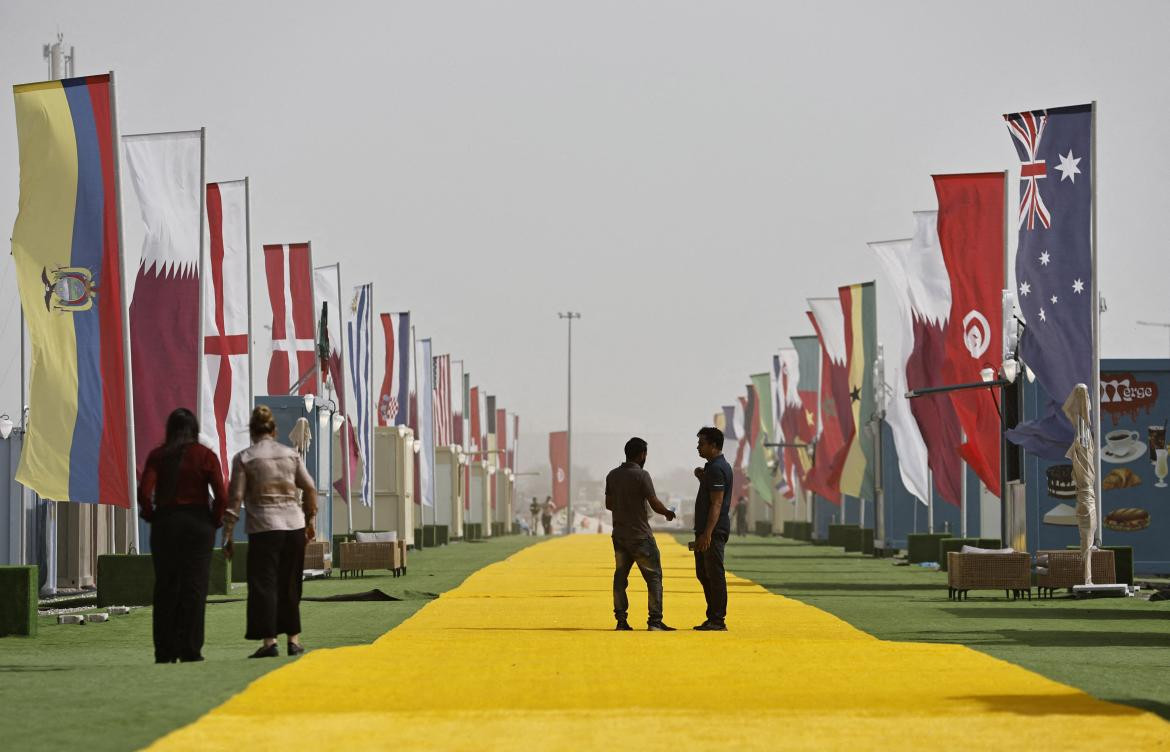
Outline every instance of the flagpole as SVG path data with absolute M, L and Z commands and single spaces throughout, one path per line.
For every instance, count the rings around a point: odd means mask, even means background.
M 373 348 L 373 282 L 370 281 L 367 305 L 367 321 L 366 325 L 367 331 L 366 364 L 365 363 L 367 400 L 367 423 L 370 441 L 368 446 L 367 469 L 370 478 L 369 487 L 371 515 L 371 529 L 376 529 L 376 499 L 375 470 L 376 464 L 374 460 L 375 447 L 374 436 L 374 424 L 376 420 L 376 411 L 372 392 L 373 384 L 372 378 L 373 366 L 372 352 Z
M 1091 303 L 1093 307 L 1092 316 L 1093 349 L 1091 398 L 1093 406 L 1093 423 L 1094 441 L 1099 448 L 1101 432 L 1100 380 L 1100 294 L 1098 282 L 1097 207 L 1097 172 L 1096 167 L 1097 145 L 1097 103 L 1094 99 L 1090 104 L 1090 160 L 1091 182 L 1091 267 L 1092 290 Z M 1097 501 L 1094 525 L 1096 544 L 1102 544 L 1101 515 L 1102 481 L 1100 469 L 1100 450 L 1096 448 L 1095 491 Z
M 204 324 L 205 308 L 204 292 L 205 274 L 204 256 L 206 251 L 204 240 L 206 209 L 206 127 L 200 127 L 200 185 L 199 208 L 199 240 L 198 281 L 199 288 L 198 301 L 197 347 L 196 392 L 196 416 L 203 417 L 204 399 L 203 394 L 205 361 L 205 343 L 204 339 L 206 332 Z
M 138 554 L 140 550 L 140 542 L 138 520 L 139 512 L 136 491 L 136 448 L 134 430 L 133 389 L 129 329 L 128 306 L 126 302 L 126 291 L 124 261 L 124 234 L 122 216 L 122 198 L 120 186 L 120 139 L 117 117 L 117 102 L 114 71 L 109 71 L 112 143 L 114 155 L 114 180 L 119 244 L 118 283 L 120 287 L 122 335 L 124 345 L 124 384 L 126 392 L 126 413 L 128 492 L 131 515 L 130 524 L 130 553 Z
M 248 408 L 250 413 L 253 406 L 254 395 L 253 376 L 254 372 L 253 363 L 253 345 L 252 288 L 251 255 L 250 210 L 250 178 L 245 176 L 244 180 L 245 200 L 245 244 L 247 299 L 247 327 L 248 335 L 247 340 L 248 384 Z
M 415 391 L 416 406 L 415 419 L 415 441 L 419 441 L 421 450 L 421 397 L 418 378 L 418 360 L 416 332 L 416 326 L 412 323 L 410 328 L 411 348 L 411 362 Z M 414 461 L 416 468 L 415 478 L 417 482 L 420 498 L 415 500 L 419 507 L 419 516 L 418 535 L 415 541 L 415 547 L 419 550 L 424 549 L 425 506 L 424 501 L 421 497 L 423 492 L 421 478 L 417 477 L 421 472 L 421 462 L 416 451 Z M 408 398 L 407 413 L 409 421 L 409 402 L 410 390 L 408 385 Z
M 567 511 L 566 534 L 572 534 L 572 496 L 571 477 L 572 473 L 571 462 L 571 439 L 572 431 L 571 427 L 572 415 L 572 380 L 571 359 L 572 347 L 571 330 L 573 318 L 580 319 L 582 314 L 569 311 L 565 313 L 558 313 L 558 317 L 568 321 L 567 376 L 567 397 L 566 466 Z

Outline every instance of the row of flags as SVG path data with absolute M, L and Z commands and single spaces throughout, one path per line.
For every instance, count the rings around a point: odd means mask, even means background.
M 130 507 L 147 453 L 162 442 L 167 414 L 180 405 L 198 412 L 202 442 L 218 453 L 226 475 L 233 455 L 248 445 L 254 332 L 251 312 L 250 191 L 247 179 L 208 183 L 204 171 L 206 140 L 204 130 L 118 136 L 111 74 L 14 86 L 21 175 L 20 209 L 13 232 L 13 255 L 32 348 L 28 427 L 16 480 L 48 499 Z M 434 447 L 456 446 L 496 467 L 514 469 L 518 417 L 498 407 L 461 366 L 460 382 L 452 383 L 451 354 L 432 354 L 432 340 L 416 338 L 410 312 L 375 313 L 373 283 L 358 284 L 344 299 L 340 264 L 313 267 L 313 245 L 306 243 L 263 244 L 264 283 L 272 315 L 266 387 L 269 395 L 333 395 L 341 418 L 339 436 L 345 457 L 337 490 L 370 506 L 374 494 L 373 427 L 408 425 L 423 445 L 416 456 L 416 502 L 434 505 Z M 131 302 L 126 306 L 118 199 L 119 166 L 123 161 L 140 208 L 145 237 Z M 374 363 L 375 318 L 380 323 L 385 359 Z
M 876 283 L 864 282 L 839 287 L 836 296 L 809 298 L 807 315 L 816 336 L 799 335 L 773 356 L 771 372 L 754 375 L 738 405 L 724 406 L 715 418 L 729 439 L 739 440 L 735 465 L 742 471 L 746 457 L 746 482 L 766 502 L 805 489 L 839 505 L 843 496 L 874 499 L 874 440 L 883 417 L 892 430 L 903 486 L 924 503 L 935 497 L 959 505 L 964 462 L 991 492 L 1001 496 L 1001 418 L 996 389 L 974 388 L 906 398 L 907 390 L 984 382 L 987 370 L 1000 375 L 1003 362 L 1017 358 L 1049 398 L 1041 419 L 1007 430 L 1006 437 L 1027 451 L 1052 459 L 1063 458 L 1074 432 L 1059 406 L 1078 382 L 1095 389 L 1098 357 L 1091 165 L 1093 105 L 1012 113 L 1003 117 L 1020 161 L 1020 197 L 1017 212 L 1008 217 L 1006 171 L 933 176 L 938 210 L 913 212 L 909 238 L 867 244 L 882 268 L 897 310 L 893 341 L 877 345 Z M 1012 218 L 1018 233 L 1014 290 L 1006 290 L 1007 225 Z M 1024 324 L 1015 352 L 1016 323 Z

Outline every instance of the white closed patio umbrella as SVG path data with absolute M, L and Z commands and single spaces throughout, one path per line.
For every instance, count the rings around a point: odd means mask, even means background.
M 1088 389 L 1084 383 L 1075 384 L 1063 405 L 1063 411 L 1074 427 L 1074 440 L 1065 456 L 1072 461 L 1073 478 L 1076 489 L 1076 516 L 1080 537 L 1080 548 L 1084 570 L 1084 581 L 1087 586 L 1092 584 L 1091 556 L 1099 519 L 1095 487 L 1097 472 L 1096 440 L 1092 433 L 1090 411 L 1091 407 Z

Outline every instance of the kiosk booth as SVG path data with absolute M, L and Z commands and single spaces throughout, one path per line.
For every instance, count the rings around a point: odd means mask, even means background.
M 491 518 L 490 493 L 491 471 L 487 462 L 482 460 L 470 462 L 469 485 L 468 489 L 469 503 L 466 514 L 467 539 L 479 539 L 491 536 Z
M 495 524 L 494 535 L 510 535 L 513 523 L 513 505 L 514 475 L 512 469 L 500 468 L 495 471 L 493 478 L 496 490 L 496 506 L 493 512 L 493 520 Z
M 364 468 L 359 464 L 356 475 L 350 479 L 348 506 L 341 498 L 333 507 L 333 528 L 336 533 L 374 530 L 395 532 L 398 540 L 404 540 L 409 545 L 414 545 L 414 520 L 413 497 L 414 471 L 413 431 L 407 426 L 374 427 L 373 455 L 374 475 L 374 496 L 372 505 L 367 507 L 361 503 L 360 488 Z M 335 458 L 345 458 L 339 431 L 333 437 Z M 341 481 L 344 459 L 334 461 L 334 482 Z
M 435 448 L 435 511 L 436 543 L 440 544 L 452 540 L 462 539 L 464 535 L 464 520 L 463 491 L 461 482 L 463 457 L 459 445 L 441 446 Z

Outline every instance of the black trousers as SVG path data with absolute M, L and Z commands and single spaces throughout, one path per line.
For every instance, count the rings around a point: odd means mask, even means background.
M 247 557 L 247 577 L 248 591 L 246 639 L 252 640 L 276 637 L 280 634 L 295 635 L 301 632 L 299 604 L 301 598 L 305 548 L 305 528 L 249 534 Z
M 204 640 L 204 620 L 215 529 L 209 509 L 193 506 L 157 508 L 151 526 L 150 541 L 155 579 L 153 595 L 153 637 L 156 661 L 199 660 Z
M 707 621 L 717 624 L 723 624 L 725 620 L 728 600 L 724 564 L 724 553 L 729 533 L 716 529 L 712 535 L 711 544 L 705 552 L 694 551 L 697 578 L 702 586 L 707 605 L 706 616 Z

